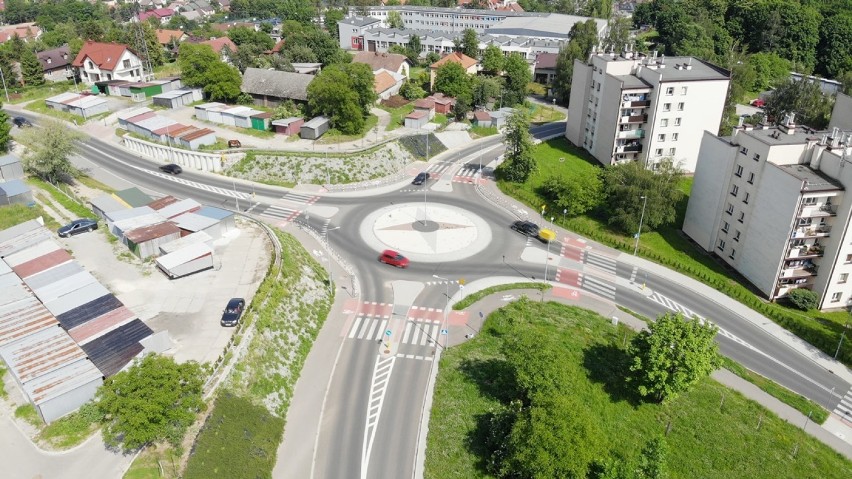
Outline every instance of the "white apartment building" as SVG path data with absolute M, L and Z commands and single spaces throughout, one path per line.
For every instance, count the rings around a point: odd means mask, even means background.
M 846 193 L 852 186 L 852 124 L 844 125 L 845 131 L 836 126 L 831 131 L 819 132 L 793 124 L 793 119 L 789 116 L 781 127 L 737 127 L 731 137 L 719 137 L 706 130 L 702 140 L 691 194 L 683 227 L 684 232 L 706 250 L 713 253 L 740 273 L 770 300 L 783 297 L 794 288 L 808 288 L 820 294 L 820 309 L 844 308 L 852 304 L 852 283 L 848 280 L 852 272 L 852 194 Z
M 672 158 L 677 165 L 689 172 L 695 171 L 699 147 L 704 131 L 718 132 L 730 79 L 730 72 L 707 62 L 691 57 L 664 57 L 637 55 L 628 52 L 620 56 L 613 53 L 592 55 L 588 63 L 575 60 L 572 80 L 566 138 L 574 144 L 585 149 L 604 165 L 630 161 L 642 161 L 652 168 L 661 158 Z

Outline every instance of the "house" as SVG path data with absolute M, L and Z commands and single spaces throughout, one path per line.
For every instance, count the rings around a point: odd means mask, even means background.
M 487 111 L 475 111 L 473 114 L 473 125 L 479 127 L 492 127 L 492 119 L 490 115 Z
M 426 125 L 429 121 L 429 115 L 428 111 L 424 110 L 415 110 L 410 113 L 404 118 L 405 128 L 419 129 Z
M 330 120 L 323 116 L 318 116 L 303 124 L 300 129 L 300 134 L 301 138 L 315 140 L 322 136 L 330 127 Z
M 168 23 L 171 18 L 175 15 L 175 11 L 170 8 L 158 8 L 153 10 L 149 10 L 138 14 L 137 19 L 140 22 L 146 21 L 150 18 L 154 18 L 158 20 L 160 24 Z
M 19 179 L 15 179 L 0 183 L 0 206 L 16 203 L 23 204 L 28 204 L 33 203 L 33 198 L 32 193 L 28 185 Z
M 228 37 L 221 37 L 199 42 L 200 44 L 209 45 L 213 50 L 216 53 L 220 56 L 222 61 L 229 63 L 231 55 L 237 52 L 238 48 L 236 44 Z
M 16 179 L 20 179 L 24 177 L 24 171 L 19 157 L 11 154 L 6 154 L 0 157 L 0 181 L 8 181 Z
M 187 39 L 188 36 L 183 30 L 156 29 L 155 33 L 159 44 L 168 50 L 170 50 L 180 43 Z
M 386 100 L 392 96 L 397 94 L 405 80 L 405 76 L 401 74 L 382 69 L 374 73 L 374 89 L 378 96 L 377 101 Z
M 429 120 L 433 119 L 435 115 L 435 103 L 432 99 L 424 98 L 414 101 L 414 112 L 423 111 L 428 115 Z
M 17 36 L 26 43 L 36 40 L 42 35 L 42 29 L 33 22 L 30 23 L 23 23 L 0 28 L 0 43 L 4 43 L 12 39 Z
M 60 47 L 36 53 L 42 67 L 45 79 L 49 81 L 65 81 L 72 77 L 73 71 L 71 65 L 70 50 L 67 44 Z
M 307 101 L 307 87 L 313 79 L 314 75 L 260 69 L 256 68 L 247 68 L 243 75 L 241 90 L 253 97 L 255 104 L 267 107 L 276 106 L 285 100 L 293 100 L 301 102 Z
M 71 65 L 77 69 L 80 80 L 89 86 L 100 80 L 118 80 L 139 81 L 143 79 L 143 66 L 138 56 L 127 45 L 116 43 L 106 43 L 87 41 L 82 47 Z
M 556 73 L 556 65 L 558 54 L 552 53 L 539 53 L 536 57 L 534 65 L 534 74 L 533 76 L 534 82 L 547 85 L 551 84 Z
M 383 53 L 377 52 L 363 51 L 354 55 L 351 63 L 362 63 L 368 65 L 375 74 L 381 70 L 385 70 L 403 75 L 406 79 L 410 77 L 410 67 L 413 66 L 411 62 L 405 55 L 385 52 Z
M 288 136 L 298 134 L 302 125 L 304 124 L 304 119 L 296 117 L 290 117 L 290 118 L 274 120 L 271 123 L 276 133 L 284 134 Z
M 436 78 L 437 70 L 443 65 L 449 62 L 459 63 L 463 67 L 467 74 L 472 75 L 476 74 L 478 69 L 478 61 L 460 52 L 454 52 L 446 55 L 442 58 L 431 65 L 430 66 L 430 88 L 434 88 L 434 83 Z

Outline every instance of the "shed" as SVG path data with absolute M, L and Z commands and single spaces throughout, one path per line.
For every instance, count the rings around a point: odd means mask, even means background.
M 292 100 L 302 102 L 307 101 L 307 87 L 314 78 L 314 75 L 253 68 L 247 68 L 243 75 L 241 89 L 244 93 L 251 95 L 257 105 L 273 107 L 286 100 Z
M 105 212 L 105 218 L 108 222 L 112 223 L 143 215 L 153 214 L 157 212 L 147 205 L 134 208 L 129 208 L 122 210 L 116 210 Z
M 322 116 L 318 116 L 303 124 L 300 128 L 300 134 L 301 138 L 315 140 L 321 137 L 330 127 L 330 120 L 326 117 Z
M 47 107 L 53 109 L 63 111 L 67 111 L 67 107 L 66 103 L 74 100 L 80 97 L 81 95 L 71 92 L 65 92 L 45 99 L 45 103 Z
M 147 98 L 163 93 L 162 84 L 151 83 L 147 82 L 138 82 L 136 83 L 131 83 L 127 85 L 130 93 L 130 97 L 135 101 L 140 102 L 146 100 Z
M 212 237 L 217 238 L 221 237 L 221 229 L 218 225 L 219 221 L 216 219 L 194 213 L 184 213 L 172 219 L 181 230 L 181 236 L 186 236 L 192 233 L 203 231 L 209 233 Z
M 208 112 L 213 109 L 218 109 L 226 106 L 225 104 L 216 102 L 207 103 L 200 105 L 195 106 L 195 115 L 197 119 L 208 121 Z
M 51 239 L 49 240 L 30 243 L 27 247 L 21 249 L 4 257 L 4 262 L 14 270 L 18 266 L 62 248 L 57 242 Z
M 119 372 L 138 355 L 145 349 L 139 342 L 145 338 L 152 335 L 153 331 L 139 319 L 135 319 L 91 341 L 81 345 L 86 354 L 105 377 L 109 377 Z
M 69 253 L 62 249 L 58 249 L 13 267 L 16 274 L 27 283 L 31 277 L 36 276 L 42 273 L 70 263 L 76 264 L 72 259 Z
M 66 330 L 71 330 L 97 317 L 119 308 L 123 307 L 122 302 L 112 294 L 107 294 L 90 301 L 79 305 L 75 308 L 55 317 Z
M 108 213 L 110 212 L 128 209 L 127 205 L 119 200 L 114 196 L 110 194 L 103 194 L 89 201 L 95 215 L 101 218 L 106 219 Z
M 201 89 L 182 88 L 169 91 L 153 96 L 152 99 L 154 105 L 160 106 L 172 109 L 187 105 L 202 100 L 203 96 Z
M 195 200 L 190 198 L 188 198 L 165 206 L 158 211 L 159 214 L 165 218 L 170 219 L 188 212 L 195 212 L 201 208 L 201 204 Z
M 425 110 L 414 110 L 405 117 L 405 127 L 408 128 L 417 129 L 421 128 L 426 125 L 429 121 L 429 112 Z
M 111 293 L 104 286 L 97 282 L 93 283 L 89 283 L 84 287 L 76 289 L 72 293 L 64 295 L 51 301 L 44 303 L 45 307 L 56 317 L 66 312 L 73 310 L 81 305 Z
M 183 132 L 175 138 L 175 141 L 182 146 L 196 151 L 201 145 L 212 145 L 216 143 L 215 131 L 207 128 L 193 128 Z
M 67 107 L 67 112 L 73 114 L 87 118 L 103 113 L 109 112 L 107 100 L 106 99 L 94 96 L 81 96 L 79 98 L 66 103 Z
M 251 108 L 243 106 L 234 106 L 221 109 L 219 111 L 221 115 L 221 123 L 230 126 L 235 126 L 250 127 L 250 120 L 248 120 L 248 115 L 243 115 L 243 114 L 256 111 Z M 245 121 L 238 122 L 238 118 L 242 118 L 245 117 Z M 214 121 L 211 117 L 210 121 Z
M 203 243 L 209 244 L 213 239 L 206 231 L 198 231 L 182 237 L 178 239 L 160 246 L 160 254 L 165 255 L 179 250 L 192 244 Z
M 24 279 L 25 283 L 33 292 L 58 281 L 64 280 L 85 271 L 81 265 L 75 261 L 69 261 L 64 263 L 31 275 Z
M 492 126 L 499 128 L 506 124 L 507 119 L 511 115 L 514 110 L 508 107 L 505 107 L 489 113 L 491 117 L 492 121 Z
M 473 122 L 474 126 L 483 127 L 492 127 L 492 119 L 490 114 L 486 111 L 476 111 L 473 115 Z
M 251 128 L 256 130 L 263 131 L 269 131 L 270 127 L 270 123 L 272 114 L 268 112 L 258 112 L 258 113 L 251 115 Z
M 8 181 L 16 179 L 20 179 L 24 177 L 24 173 L 22 165 L 19 158 L 16 156 L 11 154 L 0 156 L 0 180 L 4 181 Z
M 116 85 L 118 92 L 118 96 L 131 97 L 130 85 L 134 83 L 128 81 L 128 82 L 123 83 Z
M 115 114 L 117 118 L 119 127 L 126 129 L 128 124 L 136 117 L 149 113 L 152 113 L 150 116 L 153 116 L 153 110 L 149 108 L 145 107 L 140 107 L 136 108 L 132 108 L 121 111 Z
M 39 218 L 27 221 L 0 231 L 0 258 L 7 256 L 39 242 L 49 239 L 53 239 L 53 233 L 45 228 L 43 218 Z
M 110 224 L 110 232 L 117 237 L 124 243 L 125 241 L 125 234 L 135 229 L 153 225 L 163 222 L 166 219 L 157 213 L 151 214 L 141 215 L 126 219 L 114 222 Z
M 178 199 L 170 195 L 168 195 L 151 202 L 148 206 L 155 210 L 159 210 L 167 206 L 179 201 Z
M 0 304 L 0 347 L 18 340 L 29 335 L 48 328 L 55 328 L 58 324 L 57 320 L 37 299 L 24 289 L 22 284 L 18 284 L 16 289 L 25 293 L 25 296 L 12 301 L 10 296 L 6 296 L 10 301 L 4 304 Z M 5 288 L 4 292 L 10 290 Z M 5 275 L 13 277 L 15 275 Z
M 180 230 L 174 222 L 163 222 L 156 224 L 142 227 L 131 230 L 125 233 L 125 241 L 130 251 L 143 259 L 159 254 L 159 245 L 167 243 L 180 238 Z
M 21 204 L 28 204 L 33 203 L 33 197 L 29 186 L 19 179 L 15 179 L 0 184 L 0 206 L 12 204 L 16 203 Z
M 103 81 L 98 81 L 93 84 L 98 90 L 102 94 L 114 96 L 120 96 L 121 94 L 119 87 L 121 85 L 129 83 L 127 80 L 107 80 Z
M 451 113 L 455 103 L 455 98 L 447 96 L 441 93 L 435 93 L 427 98 L 434 102 L 435 113 L 447 114 Z
M 433 119 L 435 114 L 435 103 L 432 99 L 424 98 L 415 101 L 414 106 L 414 111 L 424 111 L 428 113 L 429 120 Z
M 153 201 L 153 198 L 143 192 L 136 187 L 132 187 L 124 190 L 118 191 L 114 194 L 131 207 L 139 207 L 144 206 Z
M 218 220 L 221 226 L 222 234 L 236 229 L 234 213 L 230 211 L 210 206 L 204 206 L 194 213 L 210 217 Z
M 280 133 L 286 135 L 294 135 L 299 133 L 300 129 L 304 122 L 303 118 L 291 117 L 290 118 L 274 120 L 271 123 L 276 133 Z
M 208 269 L 213 268 L 213 251 L 211 247 L 204 243 L 196 243 L 184 247 L 178 250 L 160 257 L 155 260 L 159 269 L 165 273 L 169 278 L 173 279 L 177 278 Z

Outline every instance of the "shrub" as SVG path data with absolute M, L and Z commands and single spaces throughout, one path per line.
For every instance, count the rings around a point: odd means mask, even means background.
M 811 290 L 802 288 L 798 288 L 791 291 L 787 294 L 787 299 L 796 307 L 804 311 L 816 308 L 819 300 L 819 295 Z

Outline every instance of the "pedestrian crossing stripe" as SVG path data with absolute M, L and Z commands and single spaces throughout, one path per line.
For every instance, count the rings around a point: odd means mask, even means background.
M 841 398 L 841 399 L 836 407 L 834 408 L 833 413 L 837 415 L 845 422 L 850 425 L 852 425 L 852 388 Z
M 592 252 L 586 250 L 585 255 L 585 259 L 584 263 L 598 268 L 614 275 L 617 273 L 617 262 L 615 259 Z
M 434 163 L 436 164 L 431 164 L 423 171 L 430 173 L 441 174 L 449 168 L 452 164 L 444 163 Z
M 320 197 L 315 195 L 294 193 L 292 192 L 287 194 L 281 198 L 283 200 L 301 204 L 310 205 L 314 204 Z
M 401 344 L 425 346 L 434 344 L 439 336 L 441 322 L 437 321 L 408 318 L 401 340 Z M 376 341 L 380 340 L 384 337 L 388 322 L 388 318 L 381 318 L 367 317 L 359 315 L 356 318 L 347 336 L 347 339 Z
M 611 300 L 615 299 L 616 286 L 606 281 L 590 275 L 583 275 L 581 282 L 581 287 L 584 289 Z
M 280 219 L 287 221 L 291 221 L 300 214 L 301 214 L 301 210 L 290 208 L 278 206 L 270 206 L 258 215 L 258 216 L 271 218 Z

